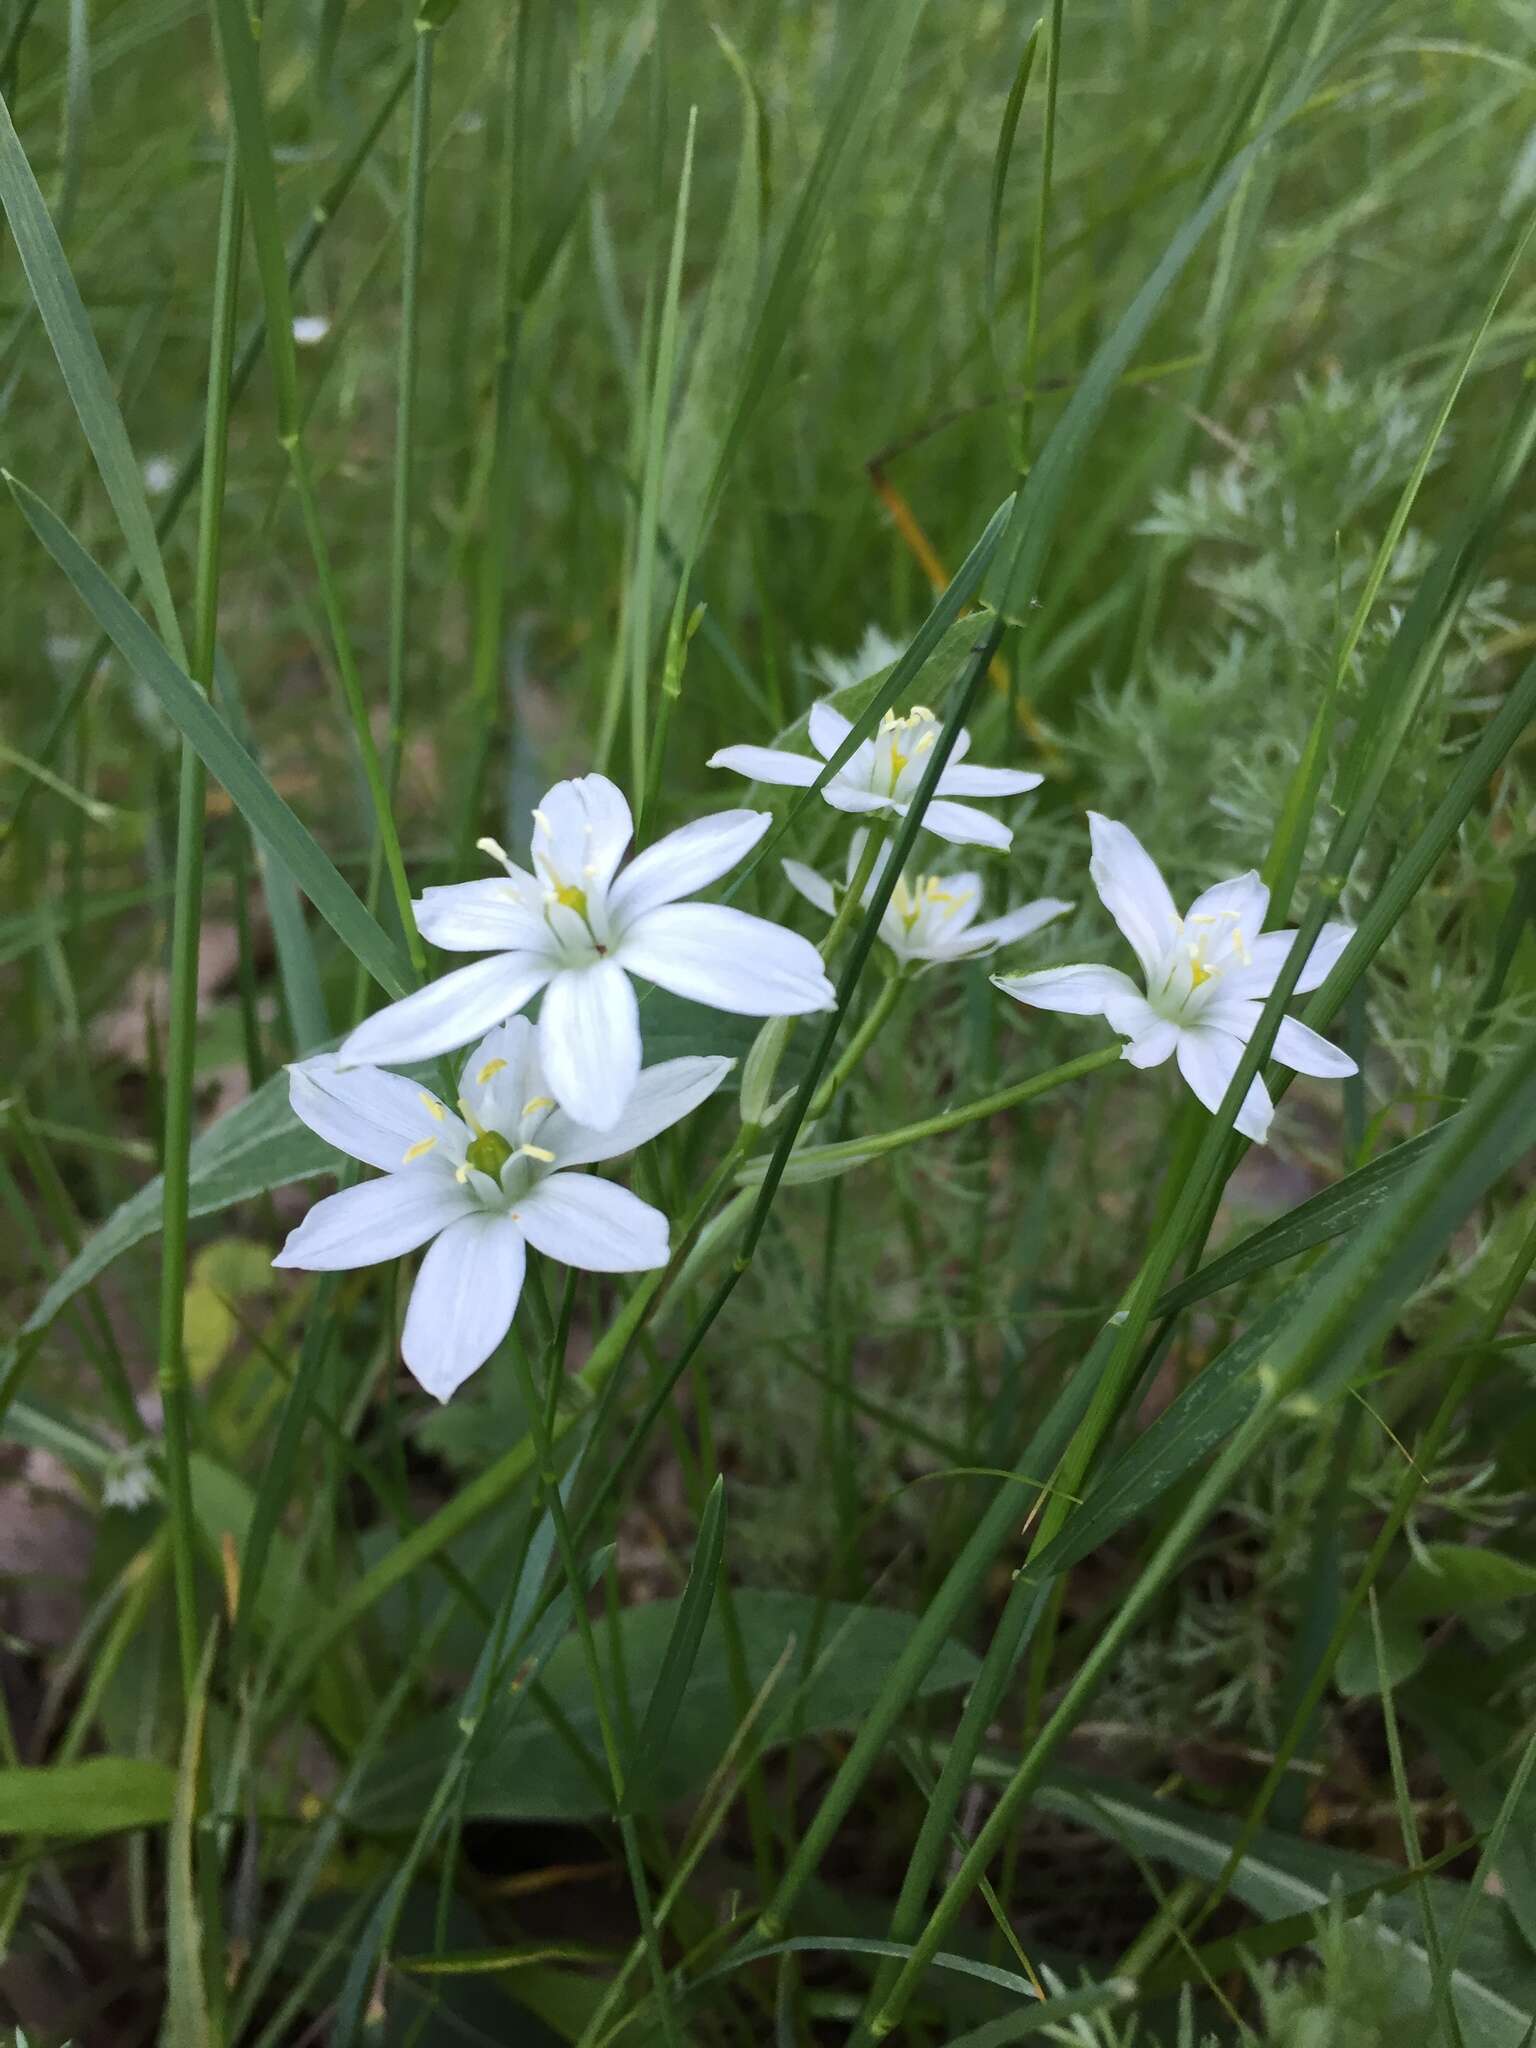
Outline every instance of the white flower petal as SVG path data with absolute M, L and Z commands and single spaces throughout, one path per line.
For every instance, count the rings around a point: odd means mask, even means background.
M 530 904 L 509 877 L 496 877 L 426 889 L 413 906 L 421 935 L 439 948 L 468 952 L 521 951 L 536 953 L 552 950 L 550 934 L 537 901 Z
M 393 1173 L 321 1199 L 290 1234 L 272 1264 L 314 1271 L 348 1270 L 377 1264 L 411 1251 L 476 1208 L 475 1198 L 445 1166 L 434 1171 Z
M 1240 934 L 1243 947 L 1250 948 L 1261 932 L 1269 903 L 1269 890 L 1254 869 L 1215 884 L 1195 898 L 1185 915 L 1185 925 L 1195 927 L 1186 937 L 1197 938 L 1202 925 L 1209 922 L 1232 927 Z M 1219 928 L 1211 935 L 1216 942 L 1224 936 Z
M 440 1140 L 452 1125 L 462 1134 L 462 1128 L 431 1092 L 399 1075 L 371 1067 L 342 1068 L 334 1055 L 321 1055 L 289 1068 L 290 1102 L 296 1116 L 325 1141 L 358 1160 L 390 1173 L 405 1166 L 405 1155 L 428 1140 Z
M 941 795 L 993 798 L 1026 793 L 1041 785 L 1043 778 L 1039 773 L 968 764 L 958 765 L 951 759 L 940 777 L 937 789 Z
M 537 1054 L 537 1029 L 527 1017 L 520 1014 L 493 1028 L 467 1056 L 460 1078 L 461 1102 L 467 1104 L 478 1124 L 507 1136 L 516 1133 L 528 1102 L 548 1093 Z
M 641 1070 L 623 1112 L 611 1128 L 600 1131 L 581 1125 L 560 1109 L 551 1114 L 538 1131 L 539 1144 L 555 1153 L 558 1168 L 608 1161 L 639 1146 L 685 1117 L 718 1088 L 734 1063 L 726 1057 L 684 1056 Z
M 1341 1078 L 1358 1073 L 1358 1065 L 1353 1058 L 1296 1018 L 1283 1017 L 1272 1048 L 1273 1058 L 1297 1072 L 1318 1077 Z
M 741 809 L 712 814 L 675 830 L 638 855 L 616 880 L 608 898 L 610 918 L 617 929 L 650 909 L 693 895 L 726 873 L 748 854 L 772 824 L 771 813 Z
M 546 792 L 535 812 L 532 845 L 534 864 L 543 879 L 558 878 L 560 882 L 603 897 L 634 832 L 630 807 L 621 791 L 606 775 L 594 774 L 559 782 Z
M 835 710 L 824 699 L 812 705 L 808 719 L 808 731 L 811 742 L 824 761 L 830 759 L 852 730 L 851 722 Z
M 725 768 L 759 782 L 784 785 L 810 786 L 821 771 L 823 763 L 801 755 L 753 745 L 735 745 L 719 750 L 708 759 L 706 765 L 713 768 Z
M 1060 899 L 1039 899 L 1020 906 L 996 919 L 972 926 L 963 935 L 968 948 L 994 948 L 1017 942 L 1074 908 L 1073 903 Z
M 1011 847 L 1013 834 L 1010 829 L 988 815 L 969 806 L 936 797 L 923 812 L 922 826 L 951 843 L 985 845 L 1005 852 Z
M 593 1176 L 559 1173 L 541 1179 L 519 1203 L 514 1213 L 529 1242 L 544 1254 L 564 1264 L 589 1271 L 622 1272 L 649 1270 L 665 1265 L 669 1255 L 668 1226 L 666 1216 L 625 1189 Z
M 1102 900 L 1140 960 L 1150 984 L 1179 935 L 1179 921 L 1174 903 L 1159 869 L 1128 827 L 1094 812 L 1088 812 L 1093 853 L 1089 872 Z
M 1271 991 L 1297 937 L 1295 930 L 1265 933 L 1250 945 L 1251 957 L 1249 964 L 1229 970 L 1224 978 L 1233 996 L 1262 998 Z M 1309 993 L 1321 985 L 1354 935 L 1353 926 L 1329 921 L 1321 929 L 1296 984 L 1295 994 Z
M 1214 1114 L 1219 1108 L 1245 1048 L 1244 1041 L 1225 1032 L 1209 1029 L 1180 1031 L 1177 1044 L 1178 1063 L 1185 1080 L 1206 1109 Z M 1254 1077 L 1234 1122 L 1235 1129 L 1256 1142 L 1266 1142 L 1274 1107 L 1260 1078 Z
M 667 906 L 647 914 L 626 932 L 618 953 L 625 967 L 671 992 L 733 1013 L 755 1016 L 793 1015 L 834 1007 L 835 995 L 816 950 L 806 939 L 764 919 L 727 906 L 684 904 Z
M 1152 1068 L 1162 1064 L 1174 1053 L 1180 1035 L 1178 1026 L 1165 1018 L 1154 1016 L 1123 1048 L 1121 1057 L 1126 1061 L 1139 1069 Z
M 539 1054 L 551 1095 L 574 1120 L 595 1130 L 612 1129 L 622 1114 L 640 1070 L 641 1046 L 636 999 L 624 969 L 613 958 L 556 974 L 545 994 L 539 1017 Z
M 806 864 L 785 858 L 780 864 L 786 879 L 798 894 L 827 916 L 835 915 L 835 895 L 831 883 Z
M 1073 964 L 1016 976 L 993 975 L 992 980 L 1003 992 L 1030 1006 L 1063 1013 L 1112 1016 L 1112 1012 L 1139 1020 L 1142 1011 L 1152 1014 L 1141 993 L 1123 971 L 1094 964 Z M 1129 1033 L 1136 1028 L 1128 1023 L 1124 1028 Z
M 409 1369 L 425 1390 L 443 1402 L 495 1351 L 511 1325 L 523 1283 L 527 1258 L 522 1233 L 507 1215 L 482 1212 L 464 1218 L 437 1239 L 422 1262 L 409 1302 L 402 1338 L 402 1354 Z
M 860 785 L 857 779 L 858 759 L 857 754 L 847 769 L 828 783 L 822 793 L 825 800 L 830 806 L 849 814 L 868 814 L 893 811 L 905 812 L 906 805 L 894 802 L 888 794 L 878 794 Z
M 409 1064 L 463 1046 L 527 1003 L 549 979 L 553 965 L 547 958 L 516 952 L 498 955 L 454 971 L 366 1019 L 344 1040 L 337 1057 L 349 1064 Z

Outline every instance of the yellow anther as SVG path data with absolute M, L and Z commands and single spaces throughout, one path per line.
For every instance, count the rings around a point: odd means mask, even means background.
M 555 1106 L 554 1099 L 548 1096 L 536 1096 L 524 1105 L 521 1112 L 521 1117 L 526 1118 L 537 1110 L 543 1108 L 553 1109 Z
M 557 901 L 564 907 L 572 910 L 585 921 L 587 915 L 587 896 L 584 890 L 574 885 L 554 881 L 551 892 Z
M 409 1147 L 403 1155 L 402 1164 L 407 1165 L 434 1149 L 438 1141 L 435 1136 L 429 1136 L 418 1141 Z
M 498 1073 L 506 1068 L 508 1064 L 506 1059 L 498 1057 L 490 1060 L 482 1067 L 475 1077 L 477 1086 L 485 1086 Z
M 457 1105 L 461 1114 L 477 1136 L 481 1137 L 485 1136 L 485 1129 L 478 1119 L 464 1096 L 459 1096 Z
M 535 808 L 532 813 L 534 823 L 547 833 L 552 833 L 554 829 L 546 813 L 539 809 Z
M 461 1164 L 456 1170 L 454 1176 L 456 1182 L 462 1185 L 467 1183 L 469 1170 L 467 1164 Z
M 548 1164 L 553 1163 L 556 1156 L 553 1151 L 528 1143 L 524 1143 L 517 1148 L 517 1156 L 527 1156 L 541 1163 Z
M 421 1102 L 435 1121 L 442 1122 L 445 1112 L 441 1104 L 433 1097 L 425 1091 L 419 1091 L 419 1098 Z
M 482 837 L 476 841 L 476 848 L 510 869 L 511 863 L 509 857 L 499 842 L 492 837 Z
M 920 754 L 928 750 L 935 743 L 937 735 L 935 731 L 930 729 L 922 734 L 917 743 L 915 753 Z

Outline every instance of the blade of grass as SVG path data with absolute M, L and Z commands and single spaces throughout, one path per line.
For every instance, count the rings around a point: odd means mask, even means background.
M 103 572 L 40 498 L 9 473 L 3 473 L 27 520 L 129 665 L 155 695 L 249 823 L 347 947 L 389 995 L 408 993 L 405 967 L 392 943 L 223 721 Z

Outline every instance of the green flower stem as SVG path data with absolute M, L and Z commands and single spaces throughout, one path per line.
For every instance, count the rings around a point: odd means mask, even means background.
M 526 1348 L 515 1329 L 510 1347 L 535 1447 L 540 1492 L 551 1517 L 557 1549 L 568 1585 L 610 1779 L 611 1793 L 667 2048 L 681 2048 L 650 1897 L 649 1885 L 633 1816 L 625 1810 L 625 1772 L 607 1696 L 606 1682 L 585 1597 L 586 1574 L 582 1571 L 567 1516 L 554 1455 L 555 1443 L 548 1417 L 555 1409 L 558 1388 L 553 1383 L 546 1401 L 537 1388 Z M 553 1360 L 555 1373 L 561 1371 L 558 1356 Z
M 179 1663 L 185 1699 L 194 1697 L 201 1652 L 196 1583 L 196 1527 L 190 1476 L 190 1392 L 183 1345 L 189 1194 L 189 1156 L 192 1139 L 198 966 L 202 899 L 206 773 L 199 755 L 184 741 L 180 761 L 168 1044 L 165 1083 L 162 1258 L 160 1278 L 158 1372 L 164 1419 L 166 1486 L 169 1507 Z M 237 154 L 232 141 L 227 148 L 219 223 L 205 416 L 191 676 L 207 693 L 211 688 L 215 659 L 225 477 L 239 271 L 238 252 L 242 212 Z
M 842 938 L 862 904 L 866 890 L 876 870 L 885 837 L 883 830 L 879 826 L 870 828 L 855 872 L 842 894 L 832 923 L 819 948 L 823 958 L 829 960 L 833 957 Z
M 851 1167 L 930 1137 L 939 1136 L 996 1114 L 1112 1064 L 1121 1058 L 1121 1046 L 1118 1042 L 979 1099 L 890 1131 L 824 1146 L 799 1148 L 793 1155 L 798 1167 L 810 1164 L 832 1166 L 846 1161 Z M 764 1162 L 761 1158 L 750 1161 L 738 1176 L 738 1185 L 750 1185 L 760 1178 Z M 827 1084 L 828 1090 L 839 1077 L 835 1072 Z
M 403 711 L 410 582 L 411 503 L 414 461 L 420 325 L 420 277 L 430 132 L 433 65 L 436 32 L 429 24 L 417 23 L 414 49 L 406 199 L 403 224 L 400 325 L 396 387 L 396 421 L 391 509 L 390 584 L 387 665 L 388 727 L 384 755 L 384 784 L 392 802 L 397 786 L 403 738 Z M 383 875 L 384 842 L 381 834 L 371 847 L 366 902 L 376 912 Z M 364 970 L 359 966 L 354 1011 L 360 1018 L 368 995 Z
M 410 889 L 381 759 L 373 734 L 360 676 L 319 515 L 307 456 L 297 432 L 282 437 L 314 564 L 348 713 L 354 730 L 377 833 L 396 908 L 412 964 L 418 976 L 425 972 L 425 951 L 415 922 Z

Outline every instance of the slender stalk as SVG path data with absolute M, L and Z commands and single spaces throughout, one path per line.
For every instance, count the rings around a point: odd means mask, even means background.
M 307 455 L 296 431 L 282 436 L 314 564 L 346 707 L 353 727 L 378 838 L 395 905 L 412 964 L 419 977 L 425 970 L 425 952 L 415 921 L 410 888 L 382 762 L 373 732 L 362 682 L 321 522 Z
M 200 940 L 206 776 L 200 757 L 184 742 L 180 759 L 168 1043 L 165 1090 L 163 1207 L 159 1334 L 159 1383 L 164 1413 L 166 1478 L 176 1603 L 178 1655 L 184 1694 L 190 1702 L 196 1686 L 201 1649 L 196 1586 L 196 1536 L 190 1473 L 190 1394 L 183 1343 L 189 1192 L 189 1156 L 192 1137 L 198 962 Z M 237 153 L 232 140 L 227 147 L 220 213 L 205 415 L 191 675 L 206 693 L 211 690 L 216 648 L 225 476 L 237 299 L 241 200 Z
M 430 136 L 432 84 L 436 31 L 428 22 L 416 24 L 411 96 L 406 199 L 403 219 L 400 328 L 397 364 L 396 417 L 391 507 L 389 619 L 387 641 L 387 688 L 388 722 L 383 765 L 385 787 L 392 804 L 397 788 L 403 737 L 403 710 L 410 589 L 411 517 L 419 353 L 421 260 Z M 369 908 L 376 911 L 383 875 L 384 843 L 381 835 L 371 847 L 366 898 Z M 360 1016 L 367 997 L 367 977 L 359 965 L 353 1013 Z
M 832 1167 L 844 1161 L 854 1165 L 987 1118 L 1117 1062 L 1123 1050 L 1117 1042 L 979 1099 L 896 1129 L 834 1144 L 796 1149 L 794 1159 L 797 1170 L 811 1165 Z M 757 1177 L 762 1162 L 755 1158 L 738 1174 L 738 1182 L 750 1185 Z M 838 1078 L 836 1072 L 827 1085 L 829 1093 Z
M 541 1495 L 550 1514 L 561 1565 L 571 1592 L 577 1633 L 580 1640 L 611 1785 L 612 1798 L 664 2033 L 669 2048 L 682 2048 L 651 1904 L 650 1890 L 633 1817 L 625 1809 L 625 1773 L 607 1697 L 607 1689 L 584 1591 L 586 1579 L 580 1569 L 555 1464 L 545 1399 L 536 1386 L 528 1354 L 516 1330 L 510 1346 L 535 1446 Z M 548 1398 L 551 1411 L 556 1404 L 553 1389 Z
M 1029 464 L 1036 402 L 1040 315 L 1052 192 L 1064 0 L 1052 0 L 1046 55 L 1046 99 L 1041 151 L 1040 180 L 1032 245 L 1022 382 L 1026 391 L 1020 414 L 1019 438 L 1023 464 Z

